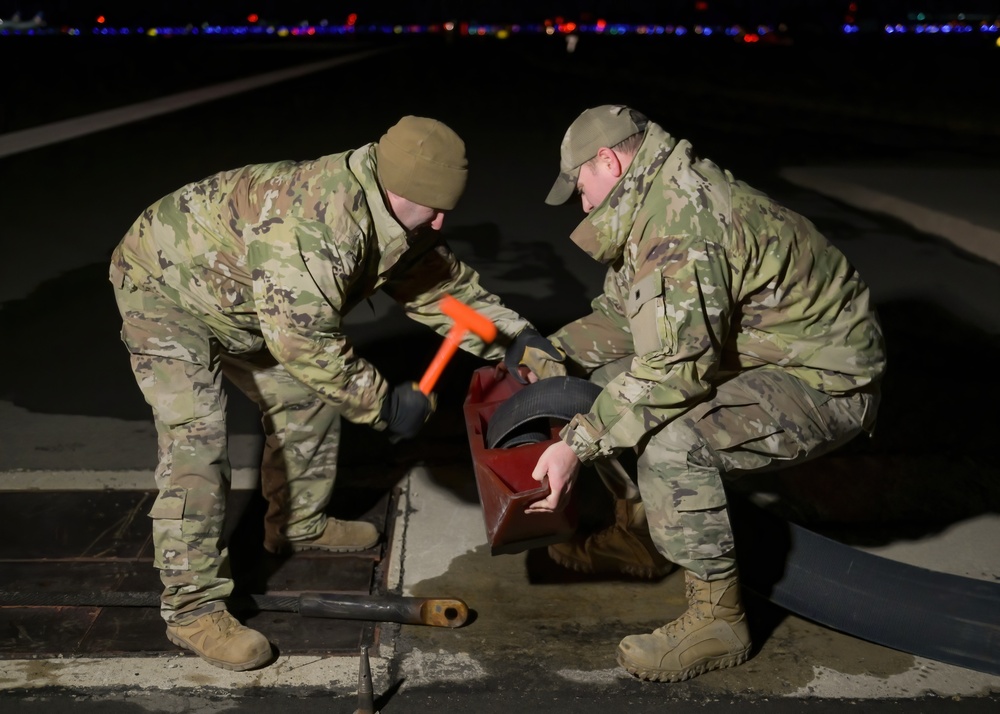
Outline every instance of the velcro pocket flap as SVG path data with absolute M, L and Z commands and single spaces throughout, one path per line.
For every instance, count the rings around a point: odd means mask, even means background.
M 157 519 L 180 519 L 183 517 L 187 494 L 186 489 L 178 488 L 170 488 L 159 493 L 155 501 L 148 514 L 150 518 Z
M 722 479 L 717 476 L 706 481 L 704 474 L 699 474 L 697 478 L 687 479 L 679 478 L 674 493 L 674 507 L 679 511 L 704 511 L 720 508 L 726 505 L 726 493 L 722 485 Z
M 626 306 L 628 316 L 633 317 L 645 303 L 663 294 L 663 284 L 661 274 L 659 270 L 655 270 L 650 274 L 633 284 L 630 289 Z

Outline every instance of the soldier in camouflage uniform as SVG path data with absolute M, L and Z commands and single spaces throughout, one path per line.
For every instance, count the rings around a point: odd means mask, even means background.
M 601 379 L 605 386 L 588 414 L 577 414 L 540 458 L 532 476 L 548 479 L 552 493 L 529 508 L 540 513 L 564 507 L 582 462 L 598 463 L 627 449 L 638 454 L 637 484 L 626 484 L 618 495 L 637 485 L 641 500 L 620 508 L 617 525 L 593 536 L 550 548 L 551 557 L 568 566 L 593 571 L 640 569 L 646 575 L 662 574 L 667 560 L 684 569 L 689 608 L 682 616 L 649 634 L 626 636 L 618 648 L 618 662 L 633 675 L 647 680 L 680 681 L 712 669 L 738 665 L 747 659 L 751 643 L 742 605 L 724 482 L 738 474 L 777 468 L 818 456 L 873 428 L 885 359 L 882 333 L 865 284 L 845 258 L 812 224 L 693 152 L 692 146 L 626 106 L 600 106 L 581 113 L 561 142 L 561 172 L 545 202 L 562 205 L 576 190 L 587 217 L 571 235 L 573 241 L 595 259 L 608 265 L 603 294 L 592 301 L 592 312 L 557 331 L 550 339 L 568 355 L 567 364 Z M 541 362 L 532 379 L 561 371 Z M 653 555 L 646 553 L 639 532 L 656 548 Z
M 380 288 L 393 297 L 410 317 L 445 335 L 452 324 L 437 305 L 448 294 L 490 318 L 512 346 L 552 345 L 480 285 L 477 273 L 456 258 L 439 234 L 445 212 L 454 207 L 465 187 L 467 171 L 464 142 L 450 129 L 436 120 L 408 116 L 389 129 L 379 142 L 315 160 L 254 165 L 209 176 L 162 198 L 143 212 L 114 251 L 109 273 L 123 320 L 122 335 L 138 385 L 152 408 L 158 435 L 157 497 L 151 511 L 155 563 L 164 585 L 161 610 L 170 640 L 222 668 L 242 671 L 266 664 L 273 654 L 265 636 L 238 623 L 226 610 L 225 600 L 232 591 L 226 545 L 221 538 L 230 471 L 227 455 L 223 374 L 262 408 L 266 440 L 261 472 L 262 491 L 268 501 L 265 547 L 355 552 L 376 546 L 380 535 L 372 523 L 334 520 L 325 514 L 336 475 L 340 417 L 390 433 L 393 439 L 414 437 L 435 407 L 413 382 L 390 386 L 372 364 L 354 352 L 342 329 L 345 314 Z M 460 346 L 488 360 L 506 356 L 502 344 L 487 345 L 470 333 Z

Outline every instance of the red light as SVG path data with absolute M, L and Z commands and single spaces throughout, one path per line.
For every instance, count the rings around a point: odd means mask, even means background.
M 744 42 L 749 43 L 755 43 L 759 41 L 759 37 L 754 34 L 746 34 L 743 38 Z
M 708 8 L 708 1 L 700 0 L 695 3 L 695 9 L 698 11 L 706 11 Z
M 347 18 L 347 26 L 353 26 L 356 24 L 358 17 L 356 13 L 350 13 Z
M 255 13 L 250 13 L 252 14 L 248 15 L 247 20 L 250 24 L 257 23 L 259 20 L 259 15 Z
M 858 7 L 857 3 L 853 2 L 851 2 L 848 7 L 848 10 L 853 13 L 857 11 Z
M 606 20 L 602 19 L 598 19 L 596 25 L 596 26 L 599 30 L 603 30 L 606 28 L 607 24 Z
M 96 18 L 96 22 L 99 24 L 103 24 L 107 21 L 106 20 L 105 16 L 101 15 Z
M 571 33 L 575 31 L 577 27 L 576 23 L 570 22 L 562 26 L 561 29 L 564 33 Z

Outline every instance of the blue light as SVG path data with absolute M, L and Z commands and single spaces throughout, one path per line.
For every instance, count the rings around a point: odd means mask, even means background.
M 112 27 L 97 25 L 84 30 L 96 36 L 120 36 L 143 35 L 168 37 L 197 35 L 242 37 L 259 36 L 277 36 L 290 39 L 313 36 L 342 36 L 356 34 L 408 35 L 441 32 L 441 25 L 396 25 L 392 26 L 362 25 L 348 26 L 324 22 L 311 26 L 303 22 L 298 25 L 219 25 L 206 22 L 197 27 Z M 750 38 L 754 41 L 761 37 L 773 36 L 776 28 L 760 25 L 746 31 L 736 25 L 699 26 L 692 28 L 681 26 L 653 24 L 633 25 L 622 23 L 597 25 L 581 23 L 575 31 L 582 34 L 643 35 L 663 35 L 711 37 L 718 34 L 736 38 Z M 879 29 L 872 28 L 871 33 L 881 32 L 886 35 L 923 34 L 963 35 L 975 32 L 998 34 L 998 23 L 994 21 L 971 22 L 967 19 L 944 23 L 932 23 L 922 19 L 918 22 L 914 19 L 911 24 L 896 23 L 886 24 Z M 540 24 L 509 26 L 469 24 L 470 36 L 494 36 L 511 32 L 551 34 L 553 28 Z M 79 28 L 57 28 L 9 30 L 0 26 L 0 37 L 13 36 L 39 36 L 57 34 L 77 36 L 83 33 Z M 839 30 L 845 35 L 861 34 L 862 30 L 856 22 L 843 22 Z

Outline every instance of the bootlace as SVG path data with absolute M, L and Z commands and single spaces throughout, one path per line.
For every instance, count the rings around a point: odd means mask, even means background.
M 225 637 L 239 627 L 239 623 L 225 610 L 221 610 L 210 614 L 211 620 L 221 636 Z
M 675 630 L 679 628 L 683 630 L 689 628 L 702 619 L 701 615 L 696 610 L 692 605 L 695 601 L 696 589 L 694 585 L 688 581 L 685 584 L 685 592 L 686 598 L 689 604 L 687 609 L 679 618 L 667 623 L 654 631 L 655 634 L 668 635 L 673 634 Z

